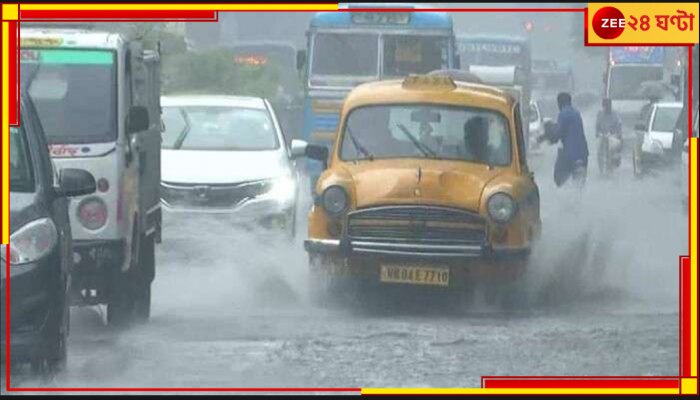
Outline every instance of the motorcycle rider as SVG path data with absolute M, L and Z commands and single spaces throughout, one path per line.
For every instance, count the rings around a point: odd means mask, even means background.
M 598 112 L 596 120 L 596 138 L 600 138 L 604 135 L 607 135 L 607 149 L 602 149 L 604 141 L 600 140 L 599 157 L 603 156 L 602 152 L 607 151 L 612 160 L 615 167 L 620 166 L 622 143 L 622 123 L 620 118 L 616 112 L 612 108 L 612 100 L 605 97 L 602 101 L 602 109 Z M 602 172 L 603 165 L 601 163 L 599 166 Z

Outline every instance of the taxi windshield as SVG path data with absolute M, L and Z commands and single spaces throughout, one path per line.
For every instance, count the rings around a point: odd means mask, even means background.
M 364 159 L 401 158 L 426 158 L 464 161 L 491 165 L 506 166 L 511 164 L 511 138 L 506 118 L 498 112 L 484 109 L 428 104 L 388 105 L 362 107 L 352 111 L 347 119 L 344 127 L 340 157 L 347 161 Z
M 177 150 L 249 151 L 262 150 L 274 150 L 279 148 L 279 142 L 272 122 L 266 111 L 257 109 L 238 107 L 203 107 L 199 106 L 183 107 L 168 106 L 163 108 L 163 117 L 164 131 L 162 137 L 162 148 Z
M 21 49 L 20 77 L 29 85 L 29 93 L 35 105 L 49 143 L 96 143 L 116 140 L 117 134 L 117 103 L 116 66 L 114 53 L 110 51 L 71 49 Z

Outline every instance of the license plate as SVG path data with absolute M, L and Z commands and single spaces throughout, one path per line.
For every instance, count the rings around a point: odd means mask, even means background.
M 448 286 L 449 282 L 449 268 L 423 267 L 415 266 L 381 265 L 380 276 L 380 281 L 390 283 L 400 283 L 426 285 Z

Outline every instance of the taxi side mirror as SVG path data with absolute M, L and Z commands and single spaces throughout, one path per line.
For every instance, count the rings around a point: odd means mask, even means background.
M 635 130 L 640 131 L 644 131 L 646 128 L 645 124 L 639 123 L 635 125 Z
M 324 169 L 327 168 L 329 153 L 328 147 L 310 144 L 306 146 L 305 154 L 308 158 L 322 162 L 324 166 Z

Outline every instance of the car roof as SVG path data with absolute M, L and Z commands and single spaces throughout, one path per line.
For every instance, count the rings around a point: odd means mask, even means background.
M 264 99 L 259 97 L 223 95 L 200 95 L 177 94 L 173 95 L 166 95 L 161 97 L 161 106 L 203 106 L 236 107 L 260 109 L 266 109 Z
M 394 80 L 376 81 L 357 86 L 346 98 L 344 107 L 350 109 L 365 105 L 370 105 L 406 103 L 429 103 L 460 106 L 472 106 L 484 108 L 498 109 L 505 112 L 511 108 L 514 100 L 507 92 L 492 86 L 453 80 L 454 88 L 438 85 L 432 87 L 428 84 L 417 87 L 403 87 L 404 79 Z

